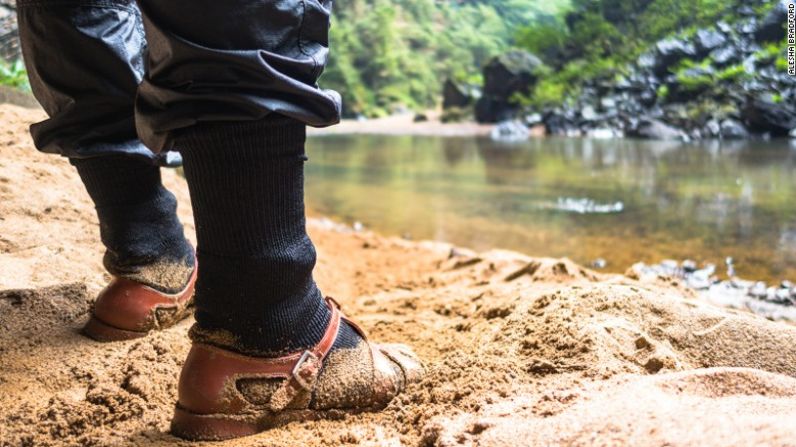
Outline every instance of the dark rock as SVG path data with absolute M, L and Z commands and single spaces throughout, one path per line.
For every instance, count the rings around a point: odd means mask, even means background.
M 762 21 L 754 32 L 755 39 L 760 42 L 775 42 L 784 39 L 786 35 L 785 27 L 788 19 L 788 5 L 794 3 L 794 0 L 778 0 L 773 8 Z
M 494 123 L 513 118 L 518 109 L 507 101 L 497 100 L 483 95 L 476 103 L 475 110 L 475 117 L 478 122 L 485 123 Z
M 742 34 L 751 35 L 755 34 L 758 29 L 758 24 L 756 18 L 750 18 L 736 24 L 737 30 Z
M 646 118 L 642 118 L 634 129 L 630 129 L 628 135 L 633 137 L 656 140 L 679 140 L 683 139 L 684 135 L 682 131 L 671 126 L 657 119 Z
M 448 109 L 454 107 L 462 108 L 471 106 L 480 96 L 480 89 L 476 86 L 458 82 L 449 79 L 445 81 L 443 88 L 443 109 Z
M 581 118 L 586 121 L 593 121 L 599 118 L 599 116 L 593 107 L 589 105 L 583 107 L 580 112 Z
M 576 128 L 574 116 L 569 116 L 566 112 L 558 110 L 551 110 L 545 112 L 543 116 L 543 121 L 547 133 L 551 135 L 568 135 Z
M 733 31 L 733 27 L 728 23 L 724 21 L 720 21 L 716 23 L 716 29 L 721 32 L 727 35 L 730 35 Z
M 714 137 L 719 137 L 721 133 L 721 124 L 716 120 L 711 118 L 705 125 L 703 132 L 706 136 Z
M 653 91 L 644 91 L 639 94 L 639 100 L 643 105 L 648 107 L 653 105 L 657 100 L 657 94 Z
M 617 100 L 613 97 L 604 97 L 600 99 L 600 108 L 604 111 L 609 111 L 615 109 L 617 106 Z
M 749 138 L 749 133 L 744 125 L 738 121 L 733 119 L 726 119 L 721 122 L 720 129 L 720 134 L 723 139 L 744 139 Z
M 743 5 L 736 10 L 736 13 L 740 16 L 747 16 L 745 17 L 755 16 L 756 14 L 753 8 L 752 8 L 748 5 Z
M 717 66 L 723 67 L 739 61 L 740 54 L 738 50 L 731 46 L 723 46 L 725 47 L 718 48 L 714 50 L 710 53 L 710 57 Z
M 667 38 L 656 43 L 655 48 L 655 61 L 652 67 L 654 72 L 659 76 L 666 74 L 669 70 L 669 68 L 686 58 L 692 58 L 697 56 L 697 51 L 694 45 L 684 39 L 672 38 Z
M 418 113 L 414 115 L 413 121 L 416 122 L 425 122 L 429 120 L 428 116 L 426 114 L 422 113 Z
M 694 37 L 694 42 L 699 56 L 703 57 L 710 53 L 711 51 L 724 45 L 727 43 L 727 39 L 725 35 L 717 30 L 703 29 L 697 31 Z
M 537 81 L 540 69 L 544 66 L 536 56 L 528 52 L 519 50 L 513 50 L 492 59 L 485 67 L 483 71 L 484 79 L 483 95 L 476 104 L 476 119 L 480 122 L 495 122 L 514 115 L 518 108 L 509 101 L 515 93 L 527 93 Z
M 774 101 L 773 96 L 770 94 L 749 97 L 742 112 L 743 118 L 753 132 L 763 133 L 769 132 L 774 136 L 787 136 L 791 130 L 796 126 L 796 108 L 793 104 L 782 101 Z

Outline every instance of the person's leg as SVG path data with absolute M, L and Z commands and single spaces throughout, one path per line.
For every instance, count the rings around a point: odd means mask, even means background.
M 303 169 L 305 123 L 328 125 L 339 121 L 340 98 L 336 93 L 319 89 L 316 82 L 326 61 L 330 2 L 291 0 L 250 1 L 179 0 L 175 1 L 140 0 L 148 43 L 148 70 L 140 87 L 136 105 L 136 118 L 141 138 L 156 151 L 176 146 L 183 155 L 197 228 L 199 265 L 203 265 L 196 296 L 198 328 L 235 334 L 239 351 L 269 353 L 303 348 L 317 342 L 325 329 L 329 314 L 311 276 L 316 254 L 304 228 Z M 298 334 L 294 329 L 296 322 L 306 326 L 307 334 Z
M 33 92 L 49 116 L 48 120 L 31 125 L 31 133 L 38 150 L 68 157 L 76 169 L 96 207 L 102 241 L 106 248 L 104 263 L 110 273 L 127 281 L 128 287 L 112 287 L 101 294 L 95 307 L 95 313 L 105 311 L 110 313 L 104 320 L 113 320 L 126 329 L 144 329 L 139 321 L 128 321 L 115 302 L 114 291 L 130 292 L 130 283 L 152 288 L 164 294 L 178 293 L 186 287 L 194 269 L 193 251 L 183 234 L 183 229 L 176 215 L 176 199 L 162 184 L 157 163 L 164 159 L 144 146 L 137 137 L 134 120 L 134 98 L 144 71 L 145 40 L 140 14 L 132 0 L 19 0 L 17 4 L 21 45 Z
M 288 420 L 331 409 L 371 409 L 383 406 L 410 381 L 417 377 L 418 366 L 406 349 L 371 346 L 351 323 L 342 319 L 332 302 L 324 300 L 312 277 L 316 253 L 305 229 L 303 190 L 305 125 L 331 125 L 339 120 L 339 96 L 319 88 L 316 82 L 326 61 L 330 3 L 313 0 L 230 1 L 192 0 L 140 0 L 150 47 L 150 69 L 140 89 L 137 105 L 138 134 L 155 150 L 177 146 L 182 153 L 196 221 L 198 263 L 203 267 L 196 291 L 196 324 L 190 333 L 195 344 L 183 369 L 173 429 L 177 435 L 198 439 L 216 439 L 248 434 Z

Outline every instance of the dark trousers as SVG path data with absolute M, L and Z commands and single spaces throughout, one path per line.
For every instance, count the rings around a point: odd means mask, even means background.
M 339 121 L 340 97 L 336 92 L 319 89 L 317 82 L 327 60 L 330 0 L 139 0 L 137 4 L 130 0 L 17 0 L 22 49 L 34 94 L 51 118 L 30 127 L 37 148 L 72 158 L 93 198 L 112 194 L 117 206 L 108 209 L 96 200 L 106 248 L 122 254 L 142 247 L 177 245 L 171 257 L 182 259 L 187 248 L 174 206 L 149 161 L 159 162 L 171 149 L 183 152 L 197 229 L 199 273 L 195 297 L 197 323 L 201 329 L 235 335 L 234 349 L 261 354 L 313 346 L 323 334 L 330 315 L 311 276 L 316 254 L 305 230 L 303 195 L 304 125 L 325 126 Z M 137 163 L 136 172 L 152 169 L 149 191 L 158 192 L 130 211 L 132 185 L 145 181 L 144 175 L 131 175 L 129 167 Z M 161 243 L 158 222 L 167 224 L 174 235 Z M 122 170 L 126 186 L 118 187 L 108 172 Z M 124 154 L 146 159 L 146 163 L 109 155 Z M 130 259 L 115 260 L 121 266 Z
M 139 0 L 137 4 L 132 0 L 17 0 L 22 50 L 34 94 L 51 118 L 30 127 L 37 149 L 78 159 L 113 153 L 123 153 L 155 160 L 174 147 L 175 135 L 196 123 L 208 121 L 257 121 L 274 112 L 313 126 L 326 126 L 339 122 L 340 98 L 336 92 L 318 88 L 317 81 L 327 61 L 331 0 Z

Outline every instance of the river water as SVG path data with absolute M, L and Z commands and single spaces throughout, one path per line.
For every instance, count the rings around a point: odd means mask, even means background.
M 740 277 L 764 281 L 796 280 L 796 149 L 787 141 L 755 142 L 704 142 L 694 143 L 548 138 L 513 144 L 497 143 L 486 138 L 352 135 L 311 136 L 308 143 L 307 202 L 311 209 L 349 223 L 358 222 L 381 233 L 420 239 L 437 239 L 476 249 L 505 248 L 537 256 L 568 257 L 587 266 L 600 257 L 607 262 L 606 271 L 622 272 L 635 262 L 658 262 L 666 258 L 716 263 L 722 273 L 725 257 L 732 257 Z

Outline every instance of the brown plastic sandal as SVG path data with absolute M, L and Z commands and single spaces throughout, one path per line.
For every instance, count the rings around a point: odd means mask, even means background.
M 198 268 L 194 267 L 193 272 L 185 288 L 174 294 L 163 293 L 145 285 L 125 278 L 115 277 L 99 294 L 94 304 L 91 317 L 83 329 L 83 333 L 89 337 L 98 341 L 110 341 L 129 340 L 145 336 L 149 331 L 172 326 L 191 314 L 193 294 Z
M 346 413 L 356 413 L 383 409 L 409 383 L 418 381 L 422 373 L 422 367 L 410 349 L 402 345 L 381 345 L 364 342 L 370 350 L 373 374 L 370 378 L 369 396 L 361 397 L 355 407 L 320 409 L 311 408 L 312 396 L 328 355 L 337 338 L 341 321 L 346 321 L 365 339 L 363 331 L 342 314 L 337 303 L 331 298 L 326 299 L 332 313 L 329 325 L 319 343 L 311 349 L 277 358 L 261 358 L 242 355 L 222 348 L 195 342 L 182 369 L 178 390 L 179 396 L 171 426 L 172 433 L 179 437 L 192 440 L 222 440 L 255 434 L 294 421 L 319 419 Z M 265 402 L 252 402 L 241 390 L 241 382 L 252 379 L 277 381 L 276 387 Z

